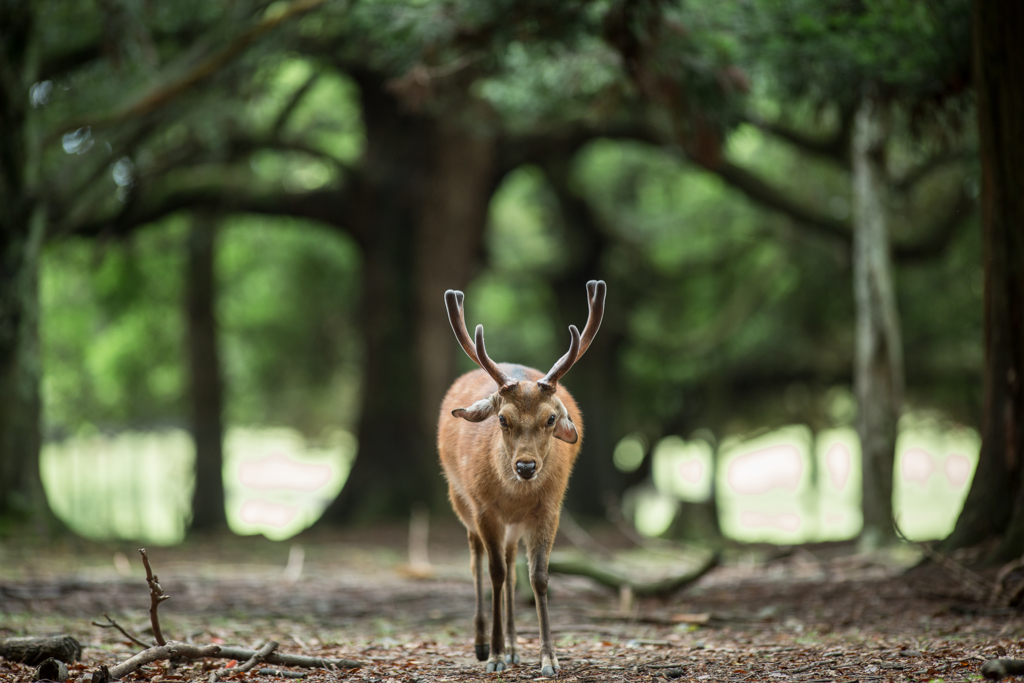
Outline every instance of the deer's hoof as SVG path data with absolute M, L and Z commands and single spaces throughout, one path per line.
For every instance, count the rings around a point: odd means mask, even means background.
M 560 670 L 552 666 L 548 665 L 543 667 L 541 671 L 541 676 L 546 677 L 555 677 Z
M 504 662 L 500 661 L 488 661 L 486 668 L 487 673 L 496 672 L 500 672 L 506 669 Z
M 487 661 L 489 658 L 489 644 L 486 643 L 482 644 L 475 644 L 475 650 L 476 658 L 480 661 Z
M 520 664 L 521 660 L 520 656 L 515 653 L 505 654 L 505 662 L 509 664 Z

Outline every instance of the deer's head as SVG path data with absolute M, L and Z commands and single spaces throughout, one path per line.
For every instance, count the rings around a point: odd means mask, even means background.
M 587 285 L 589 309 L 588 320 L 582 335 L 574 325 L 570 325 L 570 348 L 543 377 L 534 381 L 523 372 L 518 377 L 508 374 L 486 355 L 482 325 L 477 326 L 474 340 L 470 338 L 465 324 L 462 292 L 449 290 L 444 294 L 449 318 L 456 336 L 468 356 L 492 377 L 498 386 L 498 390 L 466 407 L 453 410 L 452 416 L 472 422 L 481 422 L 496 415 L 502 441 L 504 455 L 514 476 L 521 481 L 532 480 L 540 474 L 555 439 L 575 444 L 580 437 L 564 404 L 557 395 L 558 381 L 585 352 L 599 329 L 603 315 L 606 286 L 603 281 L 589 281 Z

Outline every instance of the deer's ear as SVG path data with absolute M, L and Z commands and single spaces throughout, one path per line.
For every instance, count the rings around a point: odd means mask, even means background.
M 476 402 L 467 408 L 461 408 L 450 411 L 453 416 L 464 419 L 471 422 L 480 422 L 490 417 L 496 413 L 496 407 L 492 396 Z
M 578 440 L 578 433 L 574 424 L 567 415 L 559 418 L 555 424 L 554 433 L 554 437 L 571 444 L 575 444 Z

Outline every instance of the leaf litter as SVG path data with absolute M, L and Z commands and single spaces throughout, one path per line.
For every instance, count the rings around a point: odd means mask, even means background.
M 703 682 L 948 681 L 979 680 L 981 663 L 995 656 L 1024 657 L 1024 620 L 1016 610 L 992 608 L 973 601 L 941 567 L 926 565 L 907 571 L 916 559 L 907 550 L 857 555 L 851 545 L 831 544 L 771 559 L 770 549 L 736 549 L 722 565 L 670 599 L 635 599 L 624 605 L 622 596 L 579 576 L 551 576 L 550 607 L 561 681 L 699 681 Z M 516 609 L 521 664 L 489 675 L 472 654 L 473 593 L 463 532 L 455 527 L 433 534 L 430 571 L 406 571 L 403 530 L 393 527 L 313 535 L 281 544 L 250 538 L 205 539 L 148 552 L 169 598 L 159 613 L 166 637 L 197 644 L 215 643 L 255 649 L 273 639 L 281 653 L 361 661 L 361 669 L 304 671 L 306 680 L 378 683 L 447 683 L 451 681 L 539 681 L 539 634 L 528 588 L 520 581 Z M 151 640 L 145 572 L 127 544 L 92 545 L 80 542 L 54 546 L 8 544 L 0 548 L 0 637 L 67 633 L 84 644 L 84 661 L 68 666 L 72 681 L 103 664 L 113 666 L 140 650 L 118 632 L 89 625 L 105 613 L 145 640 Z M 224 660 L 202 660 L 179 666 L 156 661 L 121 680 L 153 682 L 204 681 Z M 685 550 L 648 557 L 651 574 L 698 562 L 697 553 Z M 29 681 L 33 668 L 0 660 L 0 681 Z M 254 671 L 223 676 L 221 680 L 294 681 Z M 286 567 L 290 549 L 301 541 L 305 558 L 301 573 Z M 643 567 L 644 555 L 620 548 L 623 566 Z

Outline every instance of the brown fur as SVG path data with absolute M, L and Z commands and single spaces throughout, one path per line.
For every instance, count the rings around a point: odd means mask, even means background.
M 582 419 L 577 405 L 565 388 L 558 384 L 554 393 L 543 391 L 537 382 L 544 374 L 534 369 L 501 364 L 502 371 L 519 380 L 513 388 L 499 391 L 498 383 L 484 370 L 471 371 L 456 380 L 442 402 L 437 443 L 442 465 L 447 478 L 452 505 L 468 531 L 476 593 L 475 641 L 478 659 L 488 659 L 487 671 L 502 671 L 506 662 L 518 663 L 513 613 L 516 553 L 520 536 L 525 540 L 532 587 L 535 593 L 541 633 L 542 675 L 554 675 L 559 670 L 552 643 L 547 608 L 547 571 L 549 554 L 557 529 L 562 501 L 570 474 L 582 442 Z M 493 623 L 489 646 L 485 641 L 486 620 L 483 614 L 482 553 L 487 552 L 492 587 Z M 490 398 L 494 413 L 479 421 L 470 421 L 466 409 Z M 573 444 L 555 437 L 554 432 L 564 425 L 559 420 L 568 417 L 578 436 Z M 526 481 L 516 475 L 516 463 L 535 462 L 536 472 Z M 506 430 L 499 425 L 498 414 L 504 415 L 509 426 Z M 551 415 L 557 415 L 556 426 L 547 426 Z M 502 624 L 503 601 L 506 624 Z M 491 409 L 485 402 L 483 410 Z

